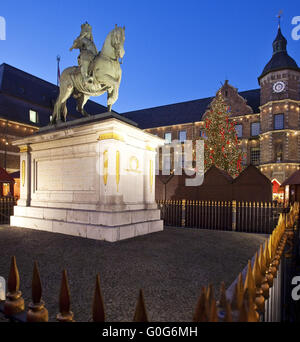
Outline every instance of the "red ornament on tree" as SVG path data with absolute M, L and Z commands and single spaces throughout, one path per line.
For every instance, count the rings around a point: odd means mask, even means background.
M 205 169 L 207 170 L 210 166 L 214 164 L 218 167 L 224 170 L 233 176 L 235 176 L 237 172 L 237 166 L 240 165 L 239 159 L 242 155 L 242 151 L 240 150 L 235 128 L 235 122 L 229 118 L 228 110 L 228 106 L 225 102 L 220 92 L 218 92 L 217 96 L 212 102 L 211 107 L 206 117 L 205 124 L 205 131 L 206 135 L 204 155 L 205 163 Z

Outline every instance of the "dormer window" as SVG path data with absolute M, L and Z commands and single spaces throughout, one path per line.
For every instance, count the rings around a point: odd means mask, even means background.
M 29 120 L 34 123 L 38 123 L 38 114 L 37 112 L 33 110 L 29 110 Z
M 181 142 L 185 142 L 187 137 L 186 135 L 186 131 L 179 131 L 179 141 Z
M 172 133 L 171 132 L 167 132 L 166 134 L 165 132 L 164 138 L 165 136 L 165 141 L 168 145 L 169 144 L 172 142 Z

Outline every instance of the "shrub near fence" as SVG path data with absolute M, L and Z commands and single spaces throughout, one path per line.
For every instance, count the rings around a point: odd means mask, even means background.
M 270 202 L 247 202 L 225 201 L 216 201 L 174 200 L 160 200 L 156 202 L 161 211 L 161 218 L 166 226 L 183 227 L 222 230 L 234 230 L 242 232 L 249 232 L 270 234 L 275 227 L 280 213 L 283 208 L 281 205 L 275 205 Z
M 13 209 L 16 204 L 16 199 L 13 197 L 0 197 L 0 224 L 9 224 L 10 222 L 10 216 L 14 215 L 13 214 Z
M 290 274 L 284 274 L 289 269 L 281 266 L 283 259 L 290 257 L 293 244 L 293 238 L 298 234 L 299 203 L 295 203 L 287 214 L 281 214 L 276 227 L 266 242 L 255 255 L 254 262 L 248 261 L 248 266 L 245 270 L 244 277 L 241 272 L 231 287 L 233 291 L 225 291 L 225 284 L 221 282 L 220 294 L 217 302 L 212 285 L 202 287 L 198 301 L 195 306 L 194 315 L 190 318 L 195 322 L 251 322 L 280 320 L 283 316 L 277 311 L 282 310 L 281 303 L 286 311 L 286 302 L 283 297 L 279 303 L 278 298 L 278 284 L 279 272 L 283 274 L 279 277 L 286 280 L 281 288 L 285 297 L 290 297 L 290 288 L 285 286 L 290 282 Z M 0 303 L 0 312 L 4 313 L 5 317 L 11 321 L 32 322 L 48 322 L 48 312 L 45 304 L 42 300 L 42 286 L 37 264 L 34 264 L 32 282 L 32 301 L 25 312 L 25 304 L 20 291 L 20 279 L 15 257 L 12 258 L 8 282 L 8 291 L 6 300 Z M 62 279 L 59 297 L 59 312 L 55 318 L 60 322 L 74 322 L 74 316 L 71 310 L 70 292 L 65 269 L 62 274 Z M 106 317 L 103 298 L 101 293 L 99 275 L 96 278 L 96 283 L 91 311 L 91 317 L 94 322 L 104 322 Z M 133 322 L 149 322 L 142 289 L 140 291 L 133 320 Z M 87 321 L 91 320 L 90 316 Z

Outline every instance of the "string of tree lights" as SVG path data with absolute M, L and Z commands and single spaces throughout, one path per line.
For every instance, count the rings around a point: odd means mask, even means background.
M 242 164 L 243 154 L 237 136 L 235 128 L 235 121 L 230 121 L 229 116 L 230 112 L 220 91 L 211 104 L 211 108 L 208 112 L 205 118 L 205 126 L 204 130 L 206 138 L 204 145 L 204 160 L 206 170 L 210 168 L 213 165 L 229 173 L 231 176 L 236 177 L 242 170 Z

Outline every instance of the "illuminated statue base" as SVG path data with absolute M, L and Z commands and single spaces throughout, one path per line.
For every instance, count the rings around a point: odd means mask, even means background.
M 48 231 L 56 233 L 60 233 L 112 242 L 163 230 L 163 222 L 160 218 L 160 213 L 155 202 L 155 163 L 157 147 L 164 144 L 164 140 L 143 131 L 136 127 L 134 123 L 114 113 L 107 113 L 43 128 L 36 134 L 18 140 L 12 143 L 20 148 L 20 198 L 9 223 L 14 226 Z

